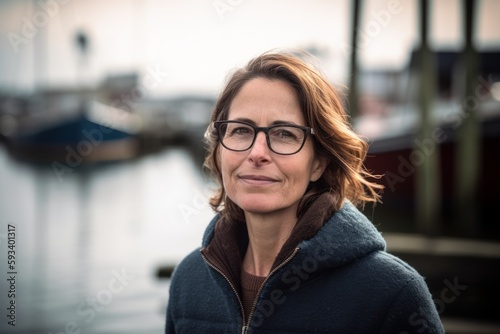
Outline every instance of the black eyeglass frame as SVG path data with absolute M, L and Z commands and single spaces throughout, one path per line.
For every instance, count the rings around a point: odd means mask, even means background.
M 307 139 L 308 135 L 315 135 L 314 129 L 310 127 L 297 125 L 293 124 L 279 124 L 268 127 L 258 127 L 246 122 L 242 121 L 224 120 L 214 121 L 212 124 L 217 131 L 218 135 L 218 139 L 221 144 L 227 149 L 231 151 L 240 152 L 246 151 L 250 149 L 254 144 L 257 136 L 260 131 L 264 132 L 266 137 L 266 141 L 269 149 L 273 152 L 280 155 L 292 155 L 298 153 L 303 147 Z M 279 127 L 291 127 L 299 129 L 304 132 L 304 138 L 302 143 L 298 149 L 294 152 L 290 153 L 284 153 L 276 152 L 272 147 L 270 141 L 269 135 L 269 131 L 274 128 L 278 128 Z M 240 150 L 231 149 L 224 144 L 220 131 L 220 125 L 231 123 L 242 124 L 248 126 L 254 129 L 254 134 L 253 139 L 251 143 L 248 148 Z

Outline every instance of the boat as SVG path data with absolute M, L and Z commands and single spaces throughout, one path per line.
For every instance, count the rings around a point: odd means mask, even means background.
M 72 113 L 59 114 L 55 117 L 49 117 L 45 113 L 43 118 L 31 115 L 22 120 L 22 123 L 18 125 L 19 130 L 5 138 L 9 153 L 16 159 L 33 163 L 50 164 L 54 169 L 63 171 L 76 168 L 81 165 L 103 162 L 119 161 L 134 158 L 138 153 L 138 143 L 137 136 L 141 128 L 141 118 L 134 114 L 96 101 L 87 101 L 81 105 L 80 109 Z

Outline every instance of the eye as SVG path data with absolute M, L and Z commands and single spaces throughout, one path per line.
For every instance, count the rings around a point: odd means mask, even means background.
M 238 127 L 234 129 L 233 133 L 243 134 L 248 133 L 252 132 L 251 131 L 251 129 L 246 127 Z
M 253 129 L 247 126 L 245 126 L 237 124 L 232 124 L 234 125 L 228 126 L 228 127 L 226 135 L 231 136 L 240 136 L 253 135 Z
M 294 128 L 286 128 L 282 127 L 280 128 L 274 128 L 271 133 L 272 136 L 277 138 L 284 139 L 296 139 L 297 137 L 296 129 Z

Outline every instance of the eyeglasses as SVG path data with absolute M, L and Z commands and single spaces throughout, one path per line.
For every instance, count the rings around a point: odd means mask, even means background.
M 262 131 L 265 133 L 268 147 L 273 152 L 282 155 L 291 155 L 300 151 L 305 143 L 308 134 L 314 134 L 314 130 L 310 127 L 295 125 L 276 125 L 268 127 L 257 127 L 245 122 L 237 121 L 216 121 L 212 123 L 217 130 L 219 135 L 219 139 L 221 143 L 226 149 L 239 152 L 248 150 L 252 147 L 259 132 Z

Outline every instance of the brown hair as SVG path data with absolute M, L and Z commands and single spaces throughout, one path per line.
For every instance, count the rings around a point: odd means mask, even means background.
M 368 150 L 368 144 L 353 131 L 339 95 L 334 87 L 318 69 L 307 62 L 302 57 L 285 52 L 266 52 L 248 62 L 246 66 L 233 72 L 219 96 L 212 113 L 210 125 L 207 130 L 205 137 L 209 149 L 203 166 L 217 179 L 219 187 L 210 200 L 210 204 L 214 210 L 230 220 L 244 220 L 243 211 L 227 197 L 222 184 L 222 177 L 218 163 L 219 140 L 217 132 L 212 125 L 213 121 L 227 119 L 231 103 L 244 84 L 255 78 L 264 78 L 284 81 L 296 90 L 307 125 L 313 128 L 315 132 L 313 138 L 315 153 L 326 158 L 329 163 L 319 180 L 310 184 L 298 207 L 297 218 L 302 215 L 315 198 L 328 191 L 333 199 L 331 211 L 337 211 L 342 205 L 344 199 L 349 199 L 353 204 L 363 206 L 367 202 L 375 203 L 381 200 L 379 193 L 383 186 L 369 180 L 380 178 L 366 170 L 363 163 Z M 301 51 L 302 56 L 313 57 Z

